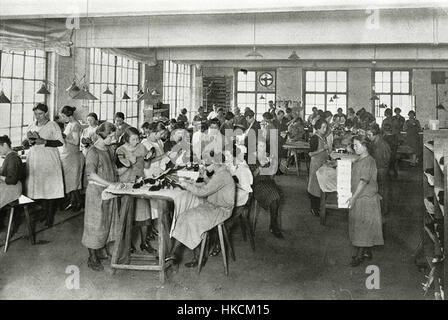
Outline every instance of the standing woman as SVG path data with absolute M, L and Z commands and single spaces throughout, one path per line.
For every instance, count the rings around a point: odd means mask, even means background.
M 310 150 L 309 155 L 311 159 L 310 162 L 309 177 L 308 186 L 307 190 L 311 201 L 311 213 L 316 216 L 320 215 L 319 214 L 320 208 L 320 202 L 321 190 L 317 179 L 316 172 L 328 159 L 331 149 L 327 142 L 326 135 L 328 123 L 323 119 L 318 119 L 315 124 L 314 127 L 316 131 L 314 135 L 310 139 Z
M 64 177 L 65 193 L 69 198 L 70 204 L 64 209 L 67 210 L 72 208 L 75 213 L 80 210 L 82 206 L 82 202 L 80 192 L 83 180 L 82 176 L 84 164 L 84 157 L 80 150 L 80 143 L 82 128 L 79 122 L 74 117 L 75 107 L 65 106 L 60 110 L 60 118 L 62 122 L 66 124 L 63 134 L 64 138 L 64 145 L 61 152 L 61 159 Z
M 126 159 L 129 165 L 118 168 L 119 181 L 125 183 L 134 183 L 137 177 L 144 177 L 144 168 L 149 168 L 149 161 L 145 161 L 145 157 L 149 152 L 144 145 L 140 143 L 140 135 L 138 130 L 133 127 L 128 127 L 123 134 L 123 140 L 124 144 L 117 149 L 116 154 L 120 163 Z M 134 219 L 140 228 L 141 242 L 140 249 L 149 253 L 154 253 L 157 251 L 151 247 L 150 241 L 147 236 L 147 226 L 150 225 L 151 215 L 151 209 L 146 199 L 136 199 L 135 204 L 135 214 Z
M 104 258 L 102 248 L 106 249 L 107 242 L 116 241 L 118 222 L 118 210 L 117 199 L 102 200 L 102 192 L 108 187 L 112 185 L 122 185 L 118 181 L 117 169 L 113 160 L 111 146 L 115 141 L 115 126 L 109 122 L 104 122 L 97 129 L 98 140 L 94 144 L 87 153 L 85 171 L 89 183 L 86 190 L 84 225 L 84 230 L 82 240 L 82 244 L 89 249 L 89 253 L 88 266 L 95 271 L 102 271 L 104 268 L 100 260 Z
M 83 129 L 81 136 L 81 150 L 85 157 L 86 156 L 88 149 L 96 142 L 97 138 L 96 129 L 97 131 L 98 125 L 98 117 L 96 113 L 89 113 L 86 118 L 88 124 L 87 128 Z
M 353 138 L 354 150 L 360 157 L 353 164 L 352 170 L 351 185 L 353 196 L 348 200 L 349 214 L 349 236 L 355 252 L 350 265 L 354 267 L 362 263 L 364 259 L 371 260 L 372 256 L 371 247 L 384 244 L 382 229 L 382 221 L 381 214 L 380 197 L 378 193 L 377 176 L 377 168 L 374 158 L 370 155 L 369 150 L 371 146 L 369 140 L 364 136 L 357 136 Z
M 419 136 L 419 132 L 421 131 L 421 127 L 420 123 L 416 118 L 415 111 L 410 110 L 408 114 L 409 118 L 404 125 L 404 131 L 406 131 L 406 136 L 407 144 L 413 149 L 413 153 L 411 156 L 411 166 L 415 166 L 417 161 L 417 156 L 421 156 L 421 151 L 422 145 L 418 142 L 420 141 Z
M 25 174 L 21 159 L 16 152 L 11 149 L 11 142 L 8 136 L 0 136 L 0 157 L 4 157 L 5 159 L 0 169 L 0 209 L 6 205 L 18 199 L 22 193 L 22 179 L 25 178 Z
M 48 120 L 48 108 L 45 104 L 39 103 L 33 109 L 34 115 L 36 122 L 32 123 L 27 129 L 27 134 L 22 143 L 26 146 L 30 146 L 30 150 L 27 158 L 27 177 L 25 185 L 26 195 L 33 200 L 43 200 L 44 213 L 46 211 L 46 226 L 52 226 L 56 209 L 56 200 L 64 197 L 64 187 L 62 166 L 58 147 L 62 146 L 64 141 L 60 127 L 56 122 Z

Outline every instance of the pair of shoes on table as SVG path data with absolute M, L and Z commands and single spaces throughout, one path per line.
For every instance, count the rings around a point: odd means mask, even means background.
M 351 267 L 355 267 L 360 265 L 364 260 L 364 258 L 362 255 L 361 257 L 353 256 L 351 261 L 350 264 Z
M 104 268 L 100 261 L 95 261 L 89 257 L 87 263 L 88 267 L 95 271 L 103 271 L 104 269 Z
M 277 239 L 284 239 L 284 237 L 282 233 L 279 228 L 274 227 L 270 227 L 269 230 L 269 232 L 273 234 Z

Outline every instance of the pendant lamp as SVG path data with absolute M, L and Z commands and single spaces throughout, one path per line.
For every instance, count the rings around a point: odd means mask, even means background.
M 290 60 L 299 60 L 300 58 L 297 54 L 295 50 L 294 49 L 288 58 Z
M 128 92 L 124 91 L 122 99 L 124 100 L 128 100 L 131 99 L 127 93 Z
M 3 90 L 0 90 L 0 103 L 3 104 L 7 104 L 11 103 L 10 99 L 5 95 Z
M 113 92 L 109 89 L 108 85 L 106 89 L 103 93 L 103 94 L 112 95 L 113 95 Z
M 83 100 L 99 100 L 91 93 L 90 93 L 86 85 L 76 94 L 76 95 L 72 97 L 72 99 Z
M 40 89 L 35 93 L 40 94 L 46 94 L 44 95 L 50 94 L 49 89 L 48 91 L 47 87 L 45 83 L 42 83 Z

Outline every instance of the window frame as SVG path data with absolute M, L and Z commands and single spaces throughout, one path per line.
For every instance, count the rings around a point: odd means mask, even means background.
M 338 94 L 344 94 L 346 97 L 346 106 L 344 112 L 345 115 L 349 106 L 349 68 L 306 68 L 302 70 L 302 90 L 303 112 L 303 117 L 305 121 L 306 113 L 306 94 L 323 94 L 325 99 L 324 100 L 324 111 L 326 111 L 328 102 L 327 96 Z M 328 75 L 327 77 L 328 72 L 346 72 L 346 88 L 345 92 L 337 92 L 337 87 L 335 92 L 331 91 L 327 91 L 328 81 Z M 306 78 L 306 72 L 324 72 L 325 75 L 324 80 L 324 87 L 325 85 L 324 91 L 307 91 L 306 86 L 307 83 Z
M 3 75 L 4 71 L 2 68 L 0 75 L 0 82 L 5 83 L 9 83 L 9 99 L 12 101 L 8 104 L 2 104 L 9 107 L 9 116 L 8 126 L 4 127 L 0 127 L 0 130 L 6 132 L 6 131 L 12 142 L 13 146 L 17 146 L 17 141 L 21 141 L 24 135 L 26 128 L 34 121 L 34 117 L 32 117 L 31 123 L 25 123 L 25 112 L 29 112 L 32 110 L 26 110 L 24 106 L 30 104 L 34 106 L 38 103 L 43 103 L 48 105 L 50 98 L 46 95 L 40 95 L 36 93 L 42 83 L 49 83 L 50 53 L 42 50 L 30 50 L 6 52 L 5 50 L 0 50 L 0 67 L 3 63 L 4 55 L 7 54 L 11 56 L 11 72 L 9 76 Z M 22 56 L 22 75 L 18 76 L 14 75 L 14 60 L 16 56 Z M 12 124 L 13 108 L 20 105 L 21 110 L 20 115 L 20 126 L 14 125 Z M 19 102 L 14 101 L 13 95 L 14 93 L 14 81 L 21 81 L 21 98 Z M 25 84 L 28 82 L 34 82 L 33 93 L 33 97 L 32 101 L 24 100 L 29 98 L 25 96 Z M 27 74 L 27 57 L 33 59 L 33 76 L 28 78 Z M 42 71 L 43 78 L 36 78 L 36 72 L 38 65 L 38 59 L 44 60 L 42 64 L 44 68 Z M 17 137 L 11 133 L 20 128 L 20 137 Z M 43 99 L 36 99 L 39 95 Z M 30 52 L 34 52 L 31 56 Z M 8 94 L 7 89 L 5 93 Z
M 371 84 L 372 82 L 371 91 L 371 96 L 377 95 L 378 96 L 382 95 L 390 97 L 390 105 L 386 106 L 394 111 L 393 98 L 395 96 L 413 96 L 412 90 L 413 76 L 412 69 L 406 68 L 375 68 L 371 70 Z M 393 80 L 393 72 L 409 72 L 409 93 L 394 93 L 393 88 L 394 81 Z M 384 93 L 376 92 L 376 72 L 389 72 L 391 81 L 390 82 L 390 93 Z M 378 120 L 380 117 L 381 121 L 384 119 L 384 108 L 379 108 L 380 102 L 379 100 L 372 100 L 371 104 L 374 116 Z M 413 106 L 409 106 L 415 111 L 415 101 Z M 407 114 L 402 116 L 406 119 L 408 118 Z M 378 108 L 378 113 L 376 112 Z M 382 113 L 380 112 L 382 109 Z
M 258 105 L 259 95 L 268 95 L 266 94 L 274 95 L 273 100 L 275 104 L 277 101 L 277 68 L 269 69 L 271 68 L 252 68 L 248 69 L 244 68 L 248 72 L 255 72 L 255 76 L 254 91 L 241 90 L 243 91 L 238 90 L 238 76 L 239 72 L 245 73 L 241 69 L 243 68 L 234 68 L 234 95 L 235 106 L 239 107 L 238 94 L 253 94 L 255 97 L 254 108 L 254 112 L 257 120 L 261 120 L 261 114 L 263 113 L 258 112 Z M 274 80 L 275 86 L 274 90 L 258 90 L 258 72 L 267 72 L 274 73 Z M 268 105 L 268 102 L 270 99 L 265 98 L 266 103 L 262 105 Z M 245 112 L 242 109 L 241 112 Z
M 91 91 L 99 100 L 88 101 L 89 112 L 95 112 L 98 116 L 100 120 L 113 121 L 113 117 L 118 110 L 125 114 L 125 121 L 137 128 L 140 120 L 140 111 L 141 101 L 138 103 L 136 95 L 138 88 L 141 87 L 141 78 L 143 70 L 142 63 L 126 57 L 112 54 L 99 48 L 90 48 L 89 75 L 89 87 Z M 118 95 L 118 86 L 125 86 L 127 92 L 131 99 L 127 100 L 121 99 L 121 95 Z M 103 81 L 103 70 L 106 66 L 108 72 L 113 69 L 113 83 L 110 82 L 110 74 L 107 75 L 107 81 Z M 132 76 L 129 80 L 129 70 L 136 70 L 137 74 L 137 85 L 128 81 L 133 81 Z M 125 69 L 127 78 L 125 82 L 120 76 L 120 83 L 118 83 L 118 71 L 122 72 Z M 113 95 L 102 95 L 107 86 L 113 93 Z M 123 67 L 124 59 L 128 63 L 137 64 L 137 68 L 128 65 Z M 99 67 L 99 81 L 96 80 L 95 66 Z M 104 55 L 108 55 L 108 63 L 104 65 Z M 129 87 L 135 87 L 135 94 L 129 91 Z M 105 115 L 105 119 L 101 112 L 104 107 L 106 108 Z M 135 103 L 135 114 L 132 113 L 133 103 Z M 125 103 L 125 112 L 123 112 L 122 103 Z M 99 93 L 94 89 L 97 85 L 99 88 Z M 99 61 L 96 60 L 98 51 L 99 53 Z M 113 65 L 110 60 L 112 56 Z M 112 106 L 112 112 L 109 110 Z M 108 103 L 112 103 L 111 107 Z
M 162 81 L 162 97 L 163 103 L 170 105 L 170 118 L 176 118 L 180 113 L 181 107 L 191 111 L 192 90 L 194 79 L 192 79 L 193 72 L 191 64 L 176 63 L 171 60 L 163 60 Z M 186 101 L 186 97 L 191 101 Z M 190 105 L 185 106 L 186 102 Z M 174 71 L 171 69 L 174 67 Z

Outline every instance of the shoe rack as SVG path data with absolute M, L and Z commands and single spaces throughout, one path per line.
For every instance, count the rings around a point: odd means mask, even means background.
M 448 210 L 448 202 L 445 196 L 448 192 L 448 172 L 447 168 L 448 156 L 448 130 L 425 130 L 423 134 L 423 199 L 425 209 L 421 216 L 422 229 L 421 232 L 420 260 L 417 259 L 417 263 L 425 273 L 425 277 L 422 284 L 423 288 L 423 293 L 427 298 L 433 297 L 437 300 L 446 299 L 444 293 L 448 287 L 448 266 L 445 257 L 444 249 L 448 247 L 448 237 L 444 238 L 444 234 L 448 234 L 448 220 L 446 223 L 444 218 L 445 210 Z

